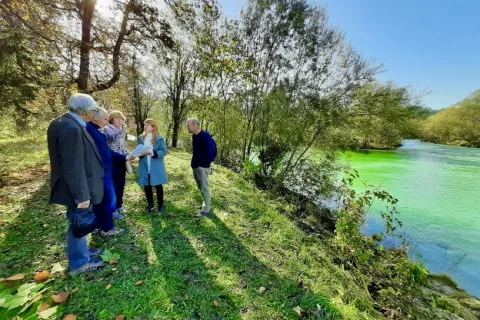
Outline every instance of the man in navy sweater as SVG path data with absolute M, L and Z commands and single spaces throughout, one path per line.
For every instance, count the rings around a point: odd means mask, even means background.
M 214 140 L 208 132 L 200 129 L 200 121 L 196 118 L 189 118 L 187 121 L 187 129 L 192 135 L 192 140 L 193 154 L 191 162 L 194 178 L 203 198 L 202 211 L 196 216 L 200 218 L 206 216 L 209 214 L 211 207 L 211 196 L 209 188 L 208 176 L 210 172 L 210 166 L 215 157 L 216 149 Z
M 100 234 L 105 237 L 118 235 L 124 231 L 123 229 L 115 228 L 113 220 L 113 213 L 116 209 L 116 198 L 112 176 L 113 164 L 114 162 L 125 165 L 125 162 L 133 159 L 133 157 L 129 155 L 125 155 L 112 151 L 107 144 L 106 136 L 99 130 L 108 124 L 108 111 L 99 107 L 96 114 L 91 122 L 87 123 L 86 129 L 94 141 L 101 156 L 103 163 L 105 175 L 104 176 L 104 195 L 102 201 L 98 204 L 93 206 L 96 217 L 98 228 L 101 229 Z

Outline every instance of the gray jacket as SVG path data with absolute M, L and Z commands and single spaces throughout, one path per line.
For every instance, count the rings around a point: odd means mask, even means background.
M 75 206 L 79 203 L 90 200 L 93 205 L 101 202 L 103 195 L 103 181 L 104 173 L 103 164 L 101 157 L 95 144 L 91 137 L 83 126 L 78 123 L 70 114 L 64 114 L 51 122 L 47 132 L 49 153 L 51 168 L 51 176 L 50 180 L 51 190 L 50 203 L 59 204 L 69 206 Z

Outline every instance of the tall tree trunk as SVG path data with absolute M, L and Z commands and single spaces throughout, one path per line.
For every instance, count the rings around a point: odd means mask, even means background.
M 96 3 L 96 0 L 85 0 L 79 4 L 81 12 L 82 26 L 82 40 L 80 46 L 80 66 L 79 75 L 77 80 L 78 88 L 80 92 L 88 92 L 88 83 L 90 71 L 89 68 L 90 64 L 90 60 L 91 36 L 92 20 L 95 7 Z

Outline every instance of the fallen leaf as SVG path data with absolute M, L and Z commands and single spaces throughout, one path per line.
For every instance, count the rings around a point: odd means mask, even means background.
M 46 224 L 43 224 L 43 227 L 48 227 L 48 224 L 44 223 Z
M 57 294 L 52 296 L 53 301 L 57 303 L 61 303 L 65 302 L 68 298 L 70 294 L 70 293 L 66 291 L 63 291 Z
M 266 288 L 264 287 L 260 287 L 258 291 L 258 293 L 262 294 L 262 293 L 266 291 Z
M 218 304 L 217 300 L 214 300 L 212 304 L 214 305 L 212 306 L 218 307 L 219 306 L 219 302 Z
M 303 310 L 300 306 L 298 306 L 292 309 L 301 317 L 307 317 L 308 315 L 308 313 Z
M 48 305 L 50 304 L 45 303 L 43 303 L 38 307 L 37 311 L 38 313 L 46 310 L 51 307 Z
M 57 307 L 59 306 L 56 306 L 45 310 L 41 312 L 38 312 L 37 314 L 40 319 L 48 319 L 53 316 L 57 311 Z
M 118 264 L 118 260 L 113 258 L 112 257 L 109 261 L 110 266 L 111 265 L 116 264 Z
M 131 269 L 136 272 L 137 271 L 139 271 L 139 267 L 137 266 L 135 266 Z
M 110 270 L 115 271 L 117 270 L 117 268 L 113 268 Z
M 76 320 L 77 318 L 77 316 L 73 314 L 69 314 L 67 315 L 62 319 L 65 320 Z
M 125 316 L 123 315 L 119 315 L 114 319 L 117 320 L 124 320 L 125 318 Z
M 55 263 L 52 268 L 50 273 L 53 274 L 60 272 L 62 272 L 66 269 L 62 267 L 60 263 Z
M 49 272 L 45 270 L 40 272 L 39 272 L 34 275 L 34 280 L 38 282 L 44 281 L 48 279 L 49 277 Z
M 74 288 L 71 292 L 72 293 L 74 293 L 78 291 L 79 289 L 78 288 Z
M 186 300 L 189 300 L 189 298 L 188 294 L 185 294 L 184 298 L 182 299 Z
M 108 284 L 106 287 L 107 291 L 110 287 L 111 289 L 111 284 Z
M 7 281 L 15 281 L 23 279 L 25 276 L 25 274 L 18 274 L 11 276 L 5 279 Z
M 143 284 L 143 282 L 144 281 L 140 280 L 136 282 L 136 285 L 139 286 Z
M 302 288 L 303 286 L 303 281 L 300 277 L 297 282 L 297 286 L 298 288 Z

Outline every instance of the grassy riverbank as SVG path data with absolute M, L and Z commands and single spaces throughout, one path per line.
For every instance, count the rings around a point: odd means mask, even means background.
M 134 181 L 134 175 L 129 175 L 126 190 L 127 219 L 118 224 L 128 230 L 121 237 L 106 241 L 96 236 L 91 239 L 93 243 L 121 256 L 117 263 L 109 265 L 101 271 L 72 278 L 61 272 L 51 275 L 41 298 L 26 311 L 35 314 L 36 309 L 42 302 L 54 306 L 51 296 L 61 291 L 70 292 L 67 302 L 59 304 L 54 317 L 61 318 L 67 314 L 74 314 L 80 319 L 113 319 L 120 314 L 130 319 L 291 319 L 300 318 L 333 319 L 369 319 L 382 318 L 366 288 L 358 284 L 352 274 L 333 262 L 324 243 L 316 237 L 307 235 L 288 219 L 288 213 L 294 209 L 289 204 L 260 191 L 231 170 L 216 166 L 211 177 L 214 211 L 211 218 L 200 220 L 194 219 L 195 207 L 200 201 L 189 167 L 189 154 L 174 150 L 166 158 L 170 181 L 165 187 L 166 211 L 162 216 L 153 216 L 143 211 L 144 201 L 142 192 Z M 66 225 L 63 207 L 48 205 L 48 158 L 45 141 L 26 137 L 22 141 L 0 140 L 2 171 L 0 195 L 0 277 L 4 278 L 19 273 L 25 274 L 25 279 L 12 283 L 10 288 L 0 283 L 0 296 L 8 290 L 12 291 L 22 283 L 33 282 L 33 272 L 50 269 L 57 264 L 66 267 L 67 263 L 64 251 L 64 233 Z M 437 287 L 424 289 L 429 299 L 417 302 L 431 314 L 437 314 L 439 319 L 474 319 L 480 312 L 478 301 L 446 284 L 443 278 L 432 278 L 431 284 Z M 0 318 L 4 319 L 7 311 L 0 307 Z M 9 312 L 20 312 L 20 307 Z

